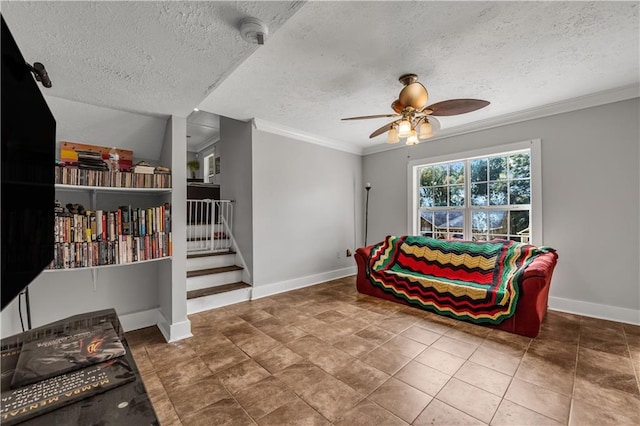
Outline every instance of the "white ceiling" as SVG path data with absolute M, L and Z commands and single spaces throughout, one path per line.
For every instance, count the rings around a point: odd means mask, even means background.
M 430 92 L 429 103 L 455 98 L 477 98 L 491 101 L 490 107 L 459 116 L 441 118 L 442 134 L 477 123 L 484 123 L 561 103 L 580 107 L 580 102 L 565 103 L 603 92 L 616 94 L 607 98 L 638 96 L 640 35 L 637 2 L 324 2 L 2 2 L 2 12 L 27 61 L 43 61 L 55 86 L 46 92 L 53 96 L 145 114 L 186 116 L 196 105 L 202 110 L 242 120 L 255 118 L 331 141 L 336 146 L 365 151 L 384 143 L 384 135 L 370 140 L 367 135 L 390 120 L 383 119 L 343 122 L 339 118 L 392 112 L 390 106 L 402 87 L 397 78 L 404 73 L 415 73 Z M 270 32 L 264 46 L 250 45 L 240 38 L 238 21 L 247 16 L 257 17 L 267 23 Z M 206 135 L 189 138 L 206 142 Z M 194 131 L 207 132 L 204 124 Z

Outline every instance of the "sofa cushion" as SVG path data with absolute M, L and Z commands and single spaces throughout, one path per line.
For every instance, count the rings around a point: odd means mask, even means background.
M 418 236 L 389 237 L 372 249 L 368 262 L 368 276 L 373 285 L 410 303 L 445 315 L 478 323 L 498 324 L 514 314 L 519 294 L 519 279 L 526 268 L 535 257 L 552 249 L 512 241 L 500 240 L 481 242 L 454 240 L 439 240 Z

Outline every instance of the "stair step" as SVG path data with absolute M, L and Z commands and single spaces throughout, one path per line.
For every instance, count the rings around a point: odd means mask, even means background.
M 212 295 L 236 290 L 251 287 L 250 285 L 244 282 L 237 282 L 218 286 L 190 291 L 187 292 L 187 299 L 193 299 Z
M 213 268 L 204 269 L 191 271 L 187 271 L 187 278 L 202 276 L 206 275 L 210 275 L 228 272 L 238 271 L 244 269 L 242 267 L 235 265 L 231 265 L 233 266 L 228 266 Z
M 233 255 L 237 254 L 233 251 L 227 250 L 223 251 L 215 252 L 191 253 L 187 253 L 187 259 L 191 259 L 198 258 L 213 256 L 229 255 Z

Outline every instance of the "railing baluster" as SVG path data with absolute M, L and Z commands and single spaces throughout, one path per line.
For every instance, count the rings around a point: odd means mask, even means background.
M 215 251 L 224 251 L 232 248 L 233 210 L 232 202 L 228 200 L 214 200 L 206 199 L 204 200 L 187 200 L 187 251 L 192 252 Z

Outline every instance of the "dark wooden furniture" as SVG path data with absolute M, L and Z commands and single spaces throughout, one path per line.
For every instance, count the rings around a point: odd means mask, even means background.
M 22 422 L 20 426 L 82 425 L 121 426 L 126 425 L 145 426 L 149 425 L 158 426 L 159 422 L 147 393 L 138 369 L 125 337 L 123 330 L 116 313 L 112 308 L 78 315 L 2 339 L 1 344 L 1 351 L 19 347 L 25 342 L 54 336 L 63 332 L 80 329 L 96 325 L 106 321 L 110 321 L 126 350 L 126 360 L 135 373 L 135 380 L 131 382 L 81 400 L 71 404 Z

